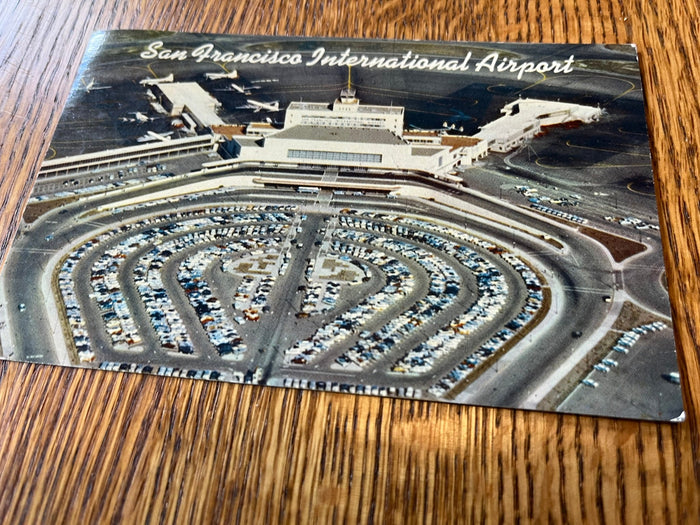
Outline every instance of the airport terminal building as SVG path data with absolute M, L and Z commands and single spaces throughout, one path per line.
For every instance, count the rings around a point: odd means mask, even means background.
M 586 124 L 597 120 L 603 115 L 603 110 L 599 108 L 571 103 L 533 99 L 519 99 L 504 106 L 501 110 L 503 116 L 483 126 L 475 137 L 483 140 L 490 151 L 505 153 L 517 148 L 540 133 L 547 127 L 568 124 Z
M 231 151 L 238 161 L 249 162 L 358 167 L 370 169 L 422 172 L 458 183 L 458 178 L 453 176 L 457 168 L 469 166 L 487 155 L 489 151 L 503 153 L 514 150 L 543 131 L 548 126 L 576 123 L 589 123 L 598 119 L 604 113 L 601 109 L 577 104 L 531 99 L 519 99 L 508 104 L 501 110 L 502 117 L 485 125 L 473 136 L 455 135 L 442 131 L 404 131 L 404 107 L 364 105 L 356 98 L 354 89 L 349 87 L 342 90 L 340 97 L 330 106 L 322 103 L 292 102 L 286 110 L 283 130 L 276 131 L 273 127 L 263 132 L 252 124 L 238 134 L 231 135 Z
M 348 85 L 332 104 L 309 102 L 291 102 L 285 111 L 284 125 L 281 130 L 267 122 L 253 122 L 246 126 L 226 124 L 217 114 L 220 102 L 194 82 L 166 82 L 152 86 L 160 103 L 159 108 L 171 117 L 181 117 L 192 136 L 176 139 L 150 132 L 136 140 L 145 144 L 44 161 L 39 178 L 81 172 L 208 151 L 223 150 L 229 159 L 210 163 L 212 167 L 222 168 L 243 164 L 361 168 L 382 171 L 406 171 L 422 173 L 450 182 L 461 183 L 462 179 L 455 171 L 461 167 L 468 167 L 491 152 L 505 153 L 519 147 L 549 126 L 576 123 L 588 123 L 596 120 L 604 113 L 601 109 L 577 104 L 531 99 L 519 99 L 508 104 L 501 110 L 503 116 L 485 125 L 473 136 L 449 134 L 447 130 L 404 130 L 404 107 L 362 104 L 355 96 L 355 90 Z
M 277 163 L 325 166 L 342 166 L 384 170 L 401 170 L 425 172 L 438 176 L 446 176 L 458 166 L 470 165 L 487 154 L 486 143 L 479 139 L 463 136 L 454 136 L 433 132 L 404 133 L 404 107 L 364 105 L 356 98 L 354 88 L 345 88 L 338 99 L 330 106 L 322 103 L 292 102 L 286 110 L 283 130 L 262 135 L 258 132 L 231 135 L 230 140 L 234 144 L 230 149 L 239 162 Z

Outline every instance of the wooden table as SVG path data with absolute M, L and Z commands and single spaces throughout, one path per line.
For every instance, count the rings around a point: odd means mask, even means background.
M 336 0 L 220 2 L 177 0 L 65 2 L 4 0 L 0 20 L 0 129 L 3 133 L 0 148 L 0 251 L 4 256 L 19 222 L 20 205 L 25 202 L 70 88 L 89 34 L 95 29 L 136 28 L 189 31 L 397 38 L 548 42 L 637 43 L 643 76 L 664 239 L 668 248 L 667 261 L 688 422 L 670 425 L 288 390 L 11 363 L 0 363 L 0 521 L 17 523 L 168 522 L 188 523 L 353 522 L 423 523 L 472 522 L 698 523 L 698 458 L 700 410 L 700 277 L 699 147 L 700 133 L 700 45 L 697 2 L 545 0 L 385 2 Z

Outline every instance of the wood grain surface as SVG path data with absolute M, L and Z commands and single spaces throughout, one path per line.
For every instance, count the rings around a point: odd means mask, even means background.
M 544 42 L 637 43 L 644 82 L 668 272 L 688 421 L 675 425 L 538 413 L 247 386 L 3 362 L 0 366 L 0 523 L 453 523 L 700 523 L 699 479 L 700 349 L 700 219 L 698 186 L 700 133 L 698 3 L 690 1 L 588 0 L 347 1 L 339 0 L 207 2 L 203 0 L 96 1 L 86 2 L 0 0 L 0 131 L 0 254 L 4 257 L 19 222 L 20 213 L 61 112 L 88 37 L 92 30 L 122 28 L 289 35 Z

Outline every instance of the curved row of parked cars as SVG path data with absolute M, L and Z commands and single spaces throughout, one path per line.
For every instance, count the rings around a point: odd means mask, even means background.
M 209 245 L 181 262 L 178 271 L 178 280 L 211 343 L 222 357 L 239 357 L 248 349 L 235 327 L 232 319 L 226 314 L 221 302 L 213 293 L 204 275 L 206 270 L 216 260 L 228 255 L 273 248 L 281 243 L 285 227 L 279 223 L 269 227 L 257 226 L 251 231 L 246 227 L 246 237 L 227 242 L 225 245 Z M 223 233 L 220 238 L 240 237 L 241 226 Z M 271 287 L 274 282 L 274 278 L 269 283 Z M 262 234 L 266 235 L 263 237 L 255 237 Z M 277 237 L 267 235 L 278 235 Z
M 407 265 L 397 260 L 392 254 L 381 251 L 377 249 L 335 240 L 332 246 L 333 253 L 350 256 L 355 259 L 360 259 L 379 268 L 385 276 L 387 281 L 384 287 L 374 294 L 335 318 L 332 322 L 321 327 L 311 336 L 298 342 L 285 351 L 285 364 L 306 364 L 318 354 L 329 350 L 349 337 L 373 317 L 386 310 L 397 300 L 397 296 L 407 295 L 412 291 L 415 285 L 415 279 Z
M 79 358 L 83 361 L 93 360 L 95 356 L 75 288 L 74 271 L 79 262 L 86 254 L 103 246 L 117 236 L 122 237 L 118 242 L 108 247 L 96 260 L 90 270 L 92 294 L 115 350 L 140 350 L 142 342 L 121 288 L 118 274 L 123 264 L 133 253 L 153 245 L 157 245 L 142 256 L 133 269 L 134 285 L 139 294 L 163 348 L 191 354 L 194 349 L 184 326 L 168 297 L 160 275 L 160 269 L 169 256 L 185 246 L 215 241 L 217 237 L 236 235 L 248 237 L 255 232 L 264 237 L 281 230 L 282 225 L 291 222 L 293 207 L 257 206 L 219 206 L 194 210 L 169 213 L 124 224 L 90 239 L 76 248 L 64 259 L 58 277 L 59 288 Z M 178 238 L 172 246 L 162 241 L 170 237 Z
M 443 396 L 455 387 L 461 381 L 469 375 L 476 367 L 484 362 L 509 341 L 532 320 L 542 307 L 544 297 L 542 291 L 542 284 L 536 273 L 519 257 L 509 252 L 498 250 L 499 254 L 521 277 L 527 290 L 527 298 L 519 313 L 474 352 L 464 359 L 448 373 L 429 389 L 430 393 L 436 396 Z
M 362 337 L 346 352 L 337 359 L 337 363 L 342 366 L 352 365 L 362 367 L 378 360 L 404 338 L 412 334 L 416 329 L 453 304 L 461 288 L 461 278 L 453 267 L 446 261 L 420 245 L 421 240 L 416 238 L 411 240 L 387 237 L 383 235 L 388 228 L 381 222 L 368 221 L 354 217 L 344 217 L 340 224 L 352 229 L 336 231 L 336 235 L 352 241 L 377 247 L 408 258 L 423 267 L 427 276 L 429 289 L 425 295 L 404 311 L 388 320 L 383 326 L 368 337 Z M 378 233 L 362 232 L 363 227 Z
M 494 318 L 507 301 L 508 289 L 505 279 L 496 266 L 477 251 L 477 247 L 499 256 L 518 272 L 528 290 L 528 296 L 520 313 L 470 358 L 482 360 L 529 322 L 542 304 L 541 284 L 535 272 L 520 259 L 497 245 L 448 226 L 419 219 L 371 212 L 359 213 L 348 209 L 339 219 L 340 227 L 334 233 L 333 251 L 354 260 L 372 263 L 386 271 L 391 254 L 400 254 L 422 265 L 428 277 L 429 287 L 427 294 L 403 312 L 391 318 L 379 330 L 359 332 L 352 347 L 336 359 L 336 366 L 352 369 L 359 369 L 382 358 L 382 354 L 388 353 L 402 340 L 430 321 L 454 302 L 462 286 L 460 275 L 448 261 L 435 253 L 444 253 L 459 261 L 476 279 L 479 295 L 471 306 L 435 334 L 400 358 L 392 368 L 395 373 L 428 373 L 438 359 L 454 350 L 467 336 Z M 310 337 L 288 350 L 286 363 L 306 364 L 321 352 L 325 352 L 354 335 L 376 313 L 367 307 L 372 303 L 370 298 L 323 327 Z M 398 286 L 392 286 L 392 277 L 387 277 L 387 285 L 380 291 L 385 299 L 407 294 L 404 286 L 410 274 L 406 266 Z M 387 308 L 387 303 L 377 309 L 381 312 Z M 375 259 L 380 253 L 383 259 L 381 263 Z M 427 247 L 434 248 L 437 252 L 429 251 Z

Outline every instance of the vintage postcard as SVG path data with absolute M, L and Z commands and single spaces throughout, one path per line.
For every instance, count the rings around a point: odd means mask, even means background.
M 0 347 L 5 359 L 212 380 L 446 402 L 666 421 L 684 419 L 639 69 L 634 46 L 343 40 L 123 31 L 94 34 L 0 277 Z

